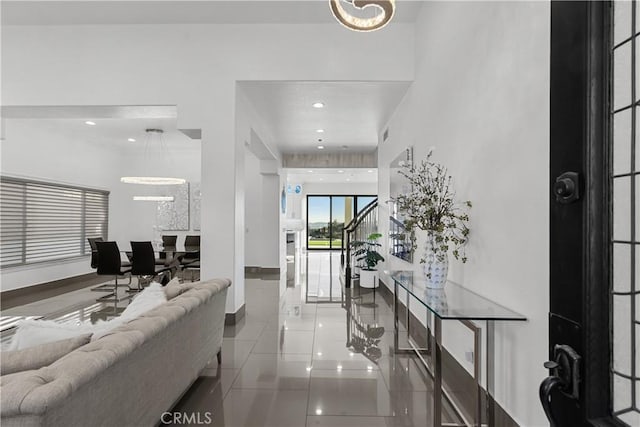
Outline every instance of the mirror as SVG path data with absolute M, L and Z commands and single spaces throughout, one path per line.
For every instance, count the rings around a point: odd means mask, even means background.
M 403 260 L 409 262 L 413 262 L 412 236 L 412 232 L 405 229 L 404 224 L 404 217 L 398 210 L 395 200 L 399 194 L 404 194 L 410 192 L 410 184 L 406 178 L 399 173 L 403 166 L 411 164 L 413 157 L 413 152 L 412 147 L 408 147 L 399 154 L 390 164 L 390 196 L 389 207 L 390 211 L 389 220 L 389 250 L 390 254 Z

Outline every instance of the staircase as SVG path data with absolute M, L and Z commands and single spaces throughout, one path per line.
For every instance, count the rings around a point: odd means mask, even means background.
M 378 200 L 375 199 L 359 212 L 356 215 L 343 229 L 341 252 L 341 271 L 340 278 L 346 289 L 351 287 L 351 282 L 354 277 L 352 272 L 352 268 L 356 262 L 351 253 L 351 242 L 360 240 L 361 241 L 366 240 L 367 237 L 378 230 Z

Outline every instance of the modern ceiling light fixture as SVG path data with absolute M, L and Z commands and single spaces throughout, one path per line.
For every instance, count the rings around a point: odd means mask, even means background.
M 157 171 L 170 170 L 169 163 L 165 150 L 163 138 L 162 138 L 164 131 L 160 129 L 146 129 L 147 139 L 145 145 L 144 160 L 143 165 L 146 165 L 152 172 L 148 174 L 136 176 L 126 176 L 121 178 L 121 182 L 131 184 L 156 185 L 178 185 L 186 183 L 185 179 L 173 177 L 156 175 L 153 172 Z
M 95 122 L 91 121 L 85 121 L 86 126 L 87 125 L 94 126 L 97 124 Z
M 322 102 L 316 102 L 312 104 L 313 107 L 319 109 L 324 107 L 326 105 Z
M 395 0 L 330 0 L 330 4 L 331 10 L 335 18 L 344 26 L 353 31 L 365 32 L 374 31 L 382 28 L 390 22 L 395 12 Z M 366 11 L 377 11 L 375 15 L 366 17 Z M 345 5 L 354 10 L 355 15 L 345 9 Z
M 133 196 L 133 200 L 136 201 L 150 201 L 157 202 L 164 201 L 171 202 L 175 201 L 173 196 Z

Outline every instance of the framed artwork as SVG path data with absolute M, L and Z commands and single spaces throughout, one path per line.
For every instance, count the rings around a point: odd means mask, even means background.
M 200 182 L 191 183 L 191 226 L 194 231 L 201 231 L 201 187 Z
M 174 185 L 168 186 L 165 194 L 174 197 L 174 201 L 166 201 L 158 202 L 156 218 L 156 223 L 160 230 L 165 231 L 189 231 L 190 210 L 189 201 L 190 197 L 189 190 L 189 182 L 181 185 Z

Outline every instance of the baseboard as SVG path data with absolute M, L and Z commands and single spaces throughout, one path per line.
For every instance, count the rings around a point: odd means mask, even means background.
M 109 281 L 110 277 L 104 276 L 98 276 L 95 272 L 76 276 L 11 290 L 0 292 L 0 309 L 8 309 L 14 307 L 31 303 L 39 300 L 56 296 L 69 292 Z
M 274 276 L 280 276 L 280 267 L 271 267 L 249 266 L 245 266 L 245 278 L 267 278 L 271 279 Z
M 240 322 L 244 317 L 246 312 L 245 309 L 246 307 L 244 303 L 235 313 L 226 313 L 225 316 L 225 325 L 227 326 L 231 326 L 236 324 Z
M 472 391 L 475 387 L 475 382 L 471 374 L 443 347 L 442 357 L 443 377 L 445 379 L 447 389 L 452 391 L 458 400 L 458 403 L 467 416 L 471 416 L 475 403 L 474 396 Z M 427 340 L 427 328 L 410 311 L 409 318 L 411 337 L 417 344 L 422 347 L 426 346 Z M 519 426 L 505 410 L 491 396 L 491 400 L 494 404 L 496 425 L 507 427 L 517 427 Z M 394 297 L 389 287 L 387 287 L 383 280 L 379 279 L 379 283 L 378 292 L 384 299 L 386 303 L 392 306 Z M 404 305 L 399 304 L 398 313 L 400 321 L 404 324 L 406 317 L 406 309 Z M 483 406 L 487 398 L 486 390 L 482 389 L 482 394 Z

